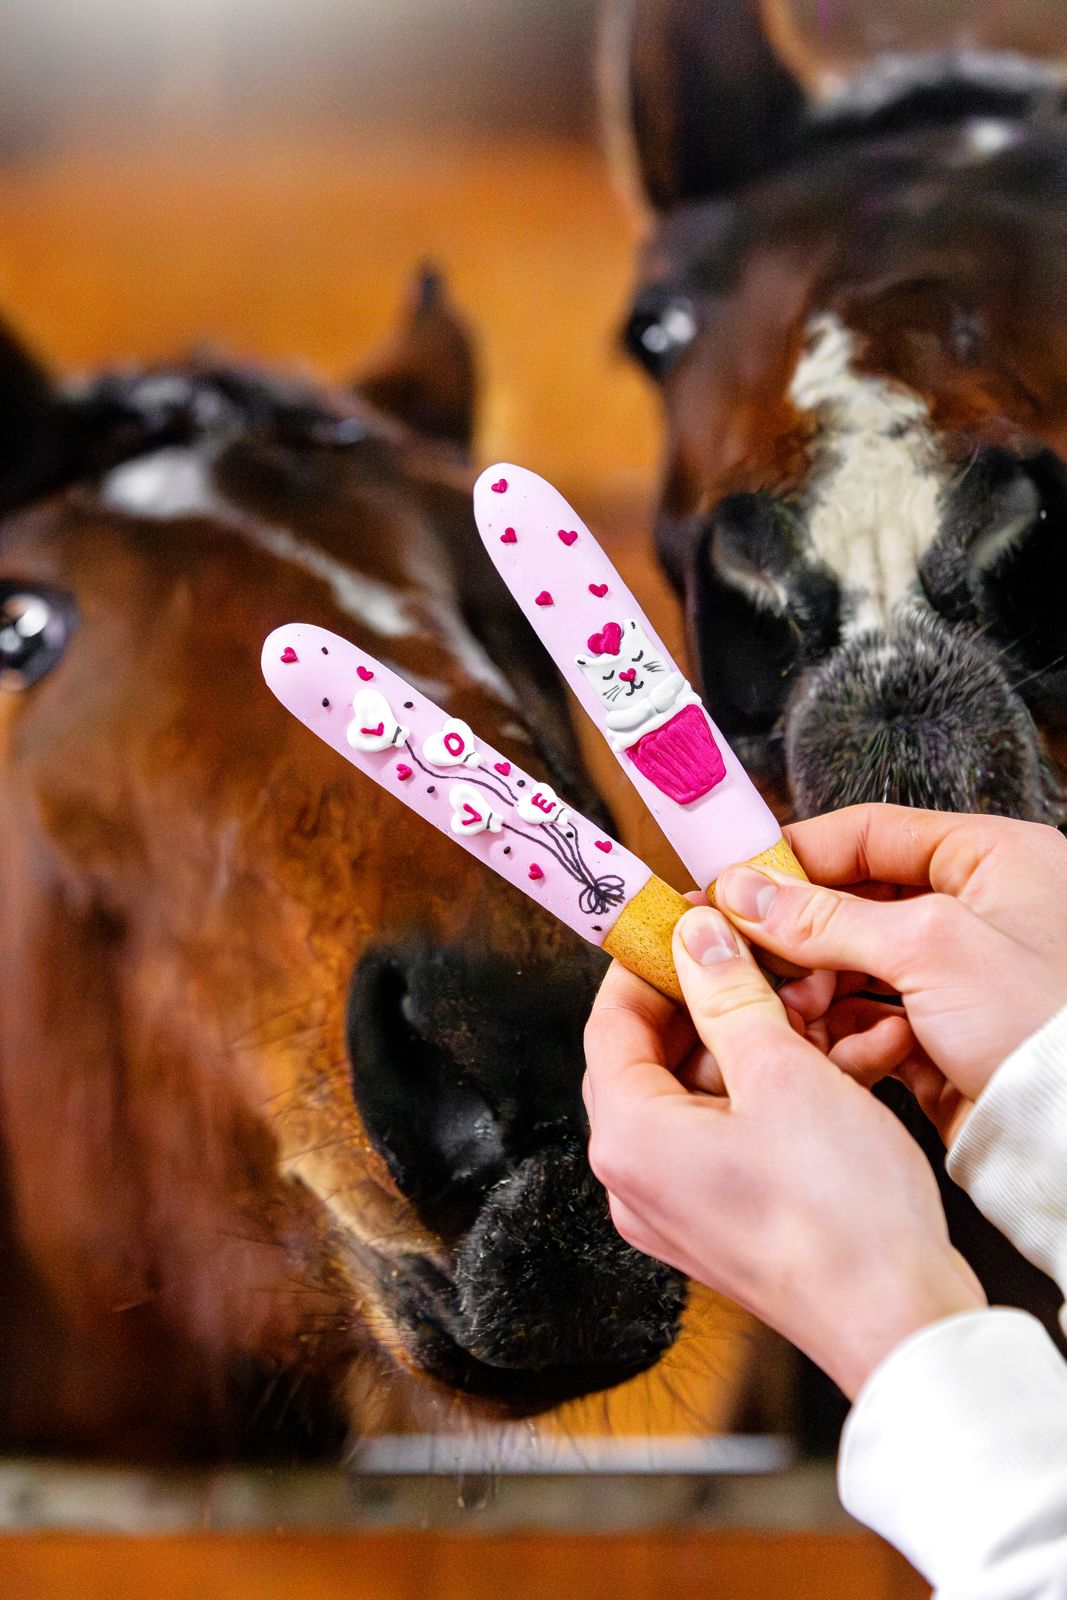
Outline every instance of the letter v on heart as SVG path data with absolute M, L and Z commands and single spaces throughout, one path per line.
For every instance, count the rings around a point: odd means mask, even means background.
M 487 831 L 495 833 L 500 832 L 503 820 L 502 815 L 492 810 L 488 798 L 472 785 L 458 782 L 450 787 L 448 794 L 453 813 L 451 820 L 451 831 L 457 835 L 470 835 Z

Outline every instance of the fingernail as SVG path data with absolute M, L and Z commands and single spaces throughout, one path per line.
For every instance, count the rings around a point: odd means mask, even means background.
M 736 937 L 726 920 L 711 908 L 701 907 L 685 914 L 679 921 L 678 932 L 687 954 L 700 965 L 709 966 L 738 957 L 739 952 Z
M 778 888 L 775 882 L 753 868 L 742 866 L 729 869 L 722 875 L 716 886 L 716 899 L 734 914 L 748 921 L 761 921 L 767 916 Z

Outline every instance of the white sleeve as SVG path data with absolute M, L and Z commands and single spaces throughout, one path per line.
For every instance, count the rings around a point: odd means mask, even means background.
M 1014 1051 L 997 1069 L 964 1125 L 949 1154 L 946 1169 L 988 1219 L 1015 1244 L 1021 1253 L 1046 1273 L 1067 1293 L 1067 1011 L 1066 1007 Z M 1067 1329 L 1067 1313 L 1061 1310 L 1061 1321 Z
M 839 1492 L 846 1510 L 901 1550 L 935 1588 L 936 1600 L 1067 1600 L 1067 1367 L 1040 1323 L 1025 1312 L 989 1309 L 952 1316 L 920 1331 L 893 1350 L 868 1379 L 845 1425 L 839 1463 Z

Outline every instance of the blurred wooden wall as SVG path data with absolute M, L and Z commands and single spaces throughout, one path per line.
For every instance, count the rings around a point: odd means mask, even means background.
M 204 1600 L 422 1600 L 659 1600 L 872 1600 L 925 1600 L 930 1591 L 889 1548 L 866 1534 L 823 1535 L 695 1534 L 680 1531 L 617 1537 L 531 1535 L 489 1538 L 412 1533 L 359 1536 L 167 1537 L 134 1541 L 68 1536 L 0 1541 L 0 1590 L 7 1600 Z

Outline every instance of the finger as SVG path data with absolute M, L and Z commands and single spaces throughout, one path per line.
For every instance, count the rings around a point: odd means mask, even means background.
M 807 978 L 781 986 L 777 991 L 784 1004 L 799 1013 L 809 1025 L 821 1019 L 844 996 L 858 991 L 871 989 L 878 982 L 867 974 L 843 971 L 835 972 L 814 972 Z
M 809 973 L 804 977 L 777 987 L 777 993 L 787 1008 L 809 1023 L 823 1016 L 833 1001 L 838 989 L 838 978 L 835 973 L 826 970 Z
M 608 1108 L 624 1103 L 686 1093 L 669 1070 L 665 1034 L 678 1010 L 672 1002 L 617 962 L 613 962 L 602 984 L 585 1029 L 586 1081 L 584 1091 L 590 1118 L 601 1117 Z
M 830 1038 L 834 1044 L 853 1034 L 866 1031 L 885 1018 L 895 1017 L 906 1022 L 908 1017 L 901 1006 L 865 995 L 851 995 L 837 1002 L 827 1012 L 825 1021 Z
M 818 1053 L 795 1034 L 785 1009 L 758 966 L 752 954 L 721 914 L 709 908 L 698 908 L 685 914 L 674 929 L 673 952 L 679 979 L 697 1034 L 716 1060 L 729 1096 L 734 1100 L 746 1074 L 765 1061 L 787 1054 L 822 1063 Z
M 939 847 L 955 833 L 982 827 L 973 816 L 927 811 L 887 804 L 858 805 L 790 825 L 784 833 L 809 876 L 823 884 L 854 884 L 870 879 L 894 884 L 921 885 L 930 883 L 931 863 Z
M 720 1069 L 713 1055 L 703 1045 L 698 1044 L 677 1071 L 678 1080 L 689 1090 L 721 1098 L 727 1093 Z
M 727 869 L 717 885 L 719 903 L 747 938 L 811 967 L 865 971 L 903 994 L 919 968 L 926 988 L 936 982 L 946 959 L 959 971 L 961 955 L 968 953 L 975 962 L 995 962 L 1002 953 L 1003 939 L 957 899 L 933 893 L 910 901 L 874 902 L 834 889 L 799 881 L 783 873 L 763 871 L 744 866 Z
M 831 1048 L 829 1058 L 836 1066 L 868 1089 L 894 1072 L 908 1057 L 915 1045 L 911 1030 L 905 1018 L 898 1014 L 881 1018 L 865 1030 L 848 1035 Z
M 947 1147 L 951 1147 L 975 1103 L 961 1094 L 922 1051 L 916 1051 L 903 1062 L 894 1074 L 913 1094 L 923 1112 L 936 1129 Z

